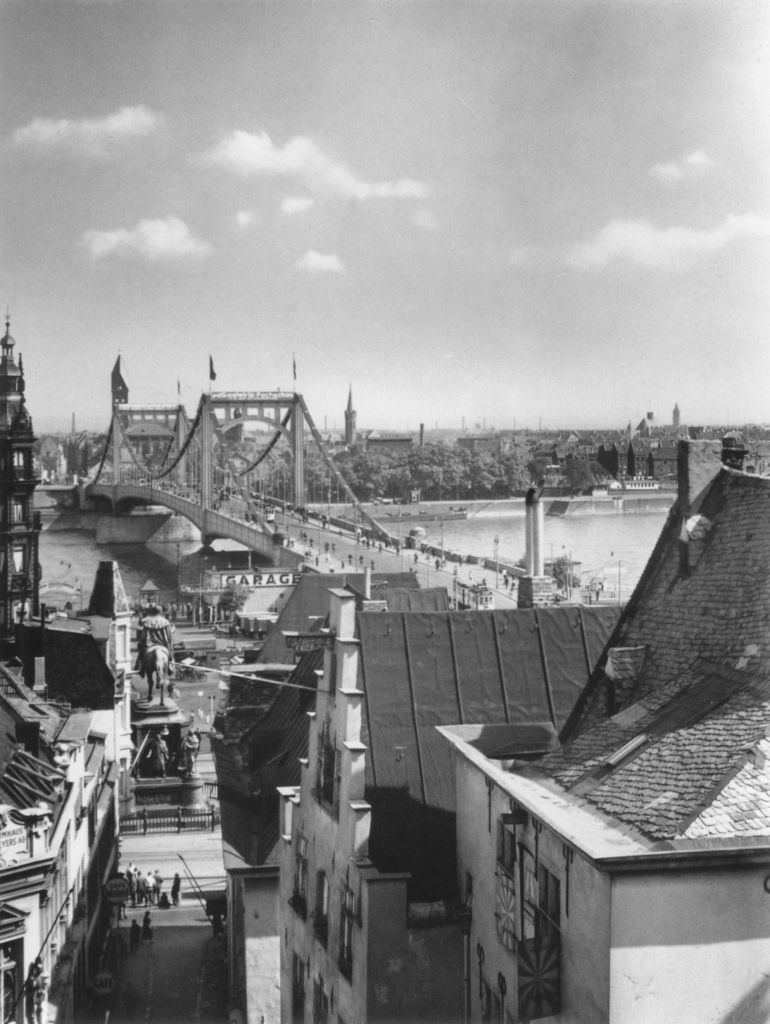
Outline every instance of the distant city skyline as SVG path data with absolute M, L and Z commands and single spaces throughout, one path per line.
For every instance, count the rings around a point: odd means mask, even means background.
M 240 0 L 114 0 L 29 0 L 0 5 L 2 213 L 0 299 L 26 366 L 28 405 L 39 431 L 48 423 L 109 423 L 109 371 L 120 352 L 134 402 L 196 404 L 214 362 L 217 390 L 293 389 L 303 392 L 316 422 L 342 423 L 349 381 L 363 427 L 400 430 L 475 424 L 586 428 L 637 422 L 650 407 L 667 418 L 676 401 L 689 424 L 770 421 L 767 295 L 770 260 L 770 12 L 763 0 L 726 4 L 653 0 L 534 0 L 392 3 L 339 0 L 309 4 Z

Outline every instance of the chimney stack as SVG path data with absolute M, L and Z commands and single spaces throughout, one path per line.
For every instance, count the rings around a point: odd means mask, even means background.
M 542 489 L 533 487 L 527 493 L 525 501 L 526 517 L 526 569 L 527 575 L 519 580 L 517 606 L 521 609 L 553 604 L 554 600 L 554 581 L 552 577 L 544 575 L 543 552 L 544 510 L 540 497 Z
M 689 517 L 697 499 L 722 468 L 722 442 L 717 440 L 707 440 L 701 441 L 683 440 L 678 442 L 678 499 L 681 513 L 685 519 Z

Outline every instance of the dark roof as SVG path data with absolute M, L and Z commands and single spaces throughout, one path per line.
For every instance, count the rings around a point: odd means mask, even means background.
M 294 654 L 286 645 L 282 631 L 307 631 L 310 627 L 311 620 L 325 620 L 330 611 L 330 589 L 349 586 L 363 595 L 365 578 L 363 573 L 322 574 L 305 573 L 293 590 L 260 652 L 258 662 L 263 663 L 293 663 Z M 371 579 L 372 594 L 375 598 L 386 592 L 390 594 L 393 590 L 414 589 L 419 588 L 419 581 L 414 573 L 373 573 Z
M 278 801 L 276 787 L 300 784 L 300 758 L 308 754 L 308 712 L 315 708 L 315 692 L 259 683 L 244 683 L 234 686 L 231 681 L 231 690 L 221 734 L 211 735 L 218 781 L 223 840 L 249 864 L 265 863 L 273 859 L 278 838 Z M 317 682 L 316 670 L 323 665 L 323 649 L 304 654 L 287 682 L 313 688 Z
M 616 606 L 593 606 L 563 606 L 532 610 L 361 614 L 357 618 L 361 649 L 361 686 L 365 693 L 365 742 L 368 746 L 367 783 L 373 787 L 405 784 L 426 803 L 445 808 L 455 807 L 450 752 L 435 730 L 437 724 L 516 724 L 550 722 L 557 730 L 563 725 L 618 617 Z M 393 750 L 404 746 L 403 757 L 396 763 Z
M 358 614 L 357 621 L 360 644 L 360 688 L 365 692 L 363 741 L 366 745 L 366 798 L 373 806 L 369 856 L 381 871 L 408 871 L 410 899 L 438 900 L 455 891 L 455 792 L 451 751 L 436 729 L 438 725 L 470 724 L 515 729 L 528 725 L 542 727 L 521 746 L 530 754 L 544 750 L 566 719 L 618 617 L 616 606 L 564 606 L 543 609 L 457 612 Z M 505 736 L 506 751 L 512 737 Z
M 88 610 L 89 614 L 110 618 L 114 617 L 117 612 L 129 612 L 130 608 L 118 563 L 113 561 L 100 561 L 98 565 L 93 590 L 91 594 Z

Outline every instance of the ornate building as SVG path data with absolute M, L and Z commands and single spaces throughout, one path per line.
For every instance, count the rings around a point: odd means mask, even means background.
M 37 615 L 39 581 L 38 558 L 39 515 L 33 511 L 33 494 L 36 484 L 33 467 L 33 450 L 34 438 L 31 419 L 24 403 L 24 381 L 22 360 L 14 361 L 14 343 L 6 319 L 6 331 L 0 343 L 2 350 L 0 361 L 0 652 L 10 650 L 14 645 L 16 624 L 23 618 L 25 610 Z

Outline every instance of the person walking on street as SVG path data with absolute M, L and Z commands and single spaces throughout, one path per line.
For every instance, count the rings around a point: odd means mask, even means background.
M 144 914 L 141 932 L 141 939 L 142 943 L 152 943 L 153 936 L 152 931 L 151 916 L 149 910 Z
M 142 931 L 135 918 L 134 920 L 133 918 L 130 930 L 130 952 L 135 953 L 139 948 Z
M 156 904 L 159 904 L 164 880 L 157 868 L 154 874 L 155 890 L 155 898 Z
M 136 890 L 137 906 L 146 906 L 146 879 L 140 870 L 137 870 L 136 877 Z
M 172 902 L 175 907 L 179 906 L 181 883 L 181 879 L 179 873 L 175 873 L 171 889 L 171 898 Z

